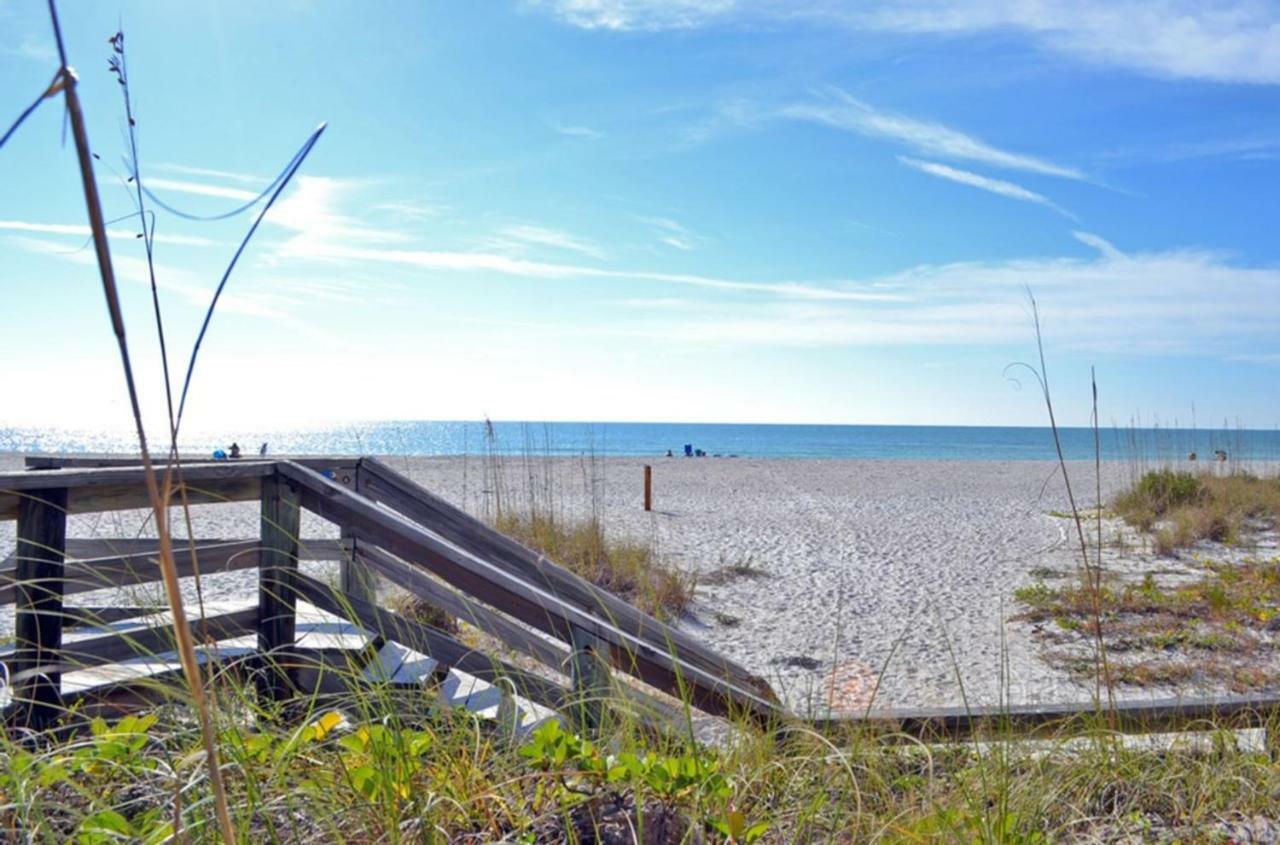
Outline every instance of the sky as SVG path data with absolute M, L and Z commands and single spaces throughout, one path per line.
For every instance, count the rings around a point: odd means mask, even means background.
M 1024 371 L 1005 368 L 1037 356 L 1027 290 L 1036 297 L 1059 424 L 1088 424 L 1090 368 L 1097 368 L 1101 420 L 1271 427 L 1280 422 L 1280 192 L 1280 6 L 1268 0 L 794 0 L 498 0 L 483 3 L 62 2 L 68 59 L 78 70 L 134 362 L 149 420 L 164 419 L 163 379 L 120 86 L 109 70 L 110 37 L 122 26 L 142 185 L 167 206 L 205 217 L 236 209 L 266 188 L 321 122 L 326 129 L 232 272 L 195 365 L 184 426 L 311 426 L 358 420 L 465 419 L 1013 425 L 1044 425 L 1044 403 Z M 60 100 L 47 100 L 0 151 L 0 425 L 123 428 L 130 422 L 120 366 L 88 237 L 83 194 Z M 190 221 L 144 199 L 155 221 L 155 271 L 173 382 L 180 386 L 195 338 L 222 273 L 262 205 L 222 221 Z M 6 125 L 48 85 L 58 65 L 44 0 L 0 0 L 0 124 Z

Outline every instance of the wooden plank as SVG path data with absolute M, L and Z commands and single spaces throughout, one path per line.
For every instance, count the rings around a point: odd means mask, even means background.
M 67 538 L 66 543 L 66 559 L 69 564 L 73 562 L 96 562 L 102 560 L 114 560 L 130 557 L 154 557 L 158 555 L 158 540 L 139 536 L 126 538 Z M 345 555 L 345 547 L 337 540 L 325 538 L 303 538 L 301 542 L 300 558 L 304 560 L 324 560 L 341 561 Z M 259 539 L 201 538 L 194 541 L 197 548 L 237 545 L 245 545 L 257 549 Z M 0 574 L 12 568 L 16 561 L 16 555 L 12 554 L 0 560 Z M 183 538 L 174 538 L 175 553 L 181 547 L 190 547 L 190 542 Z
M 357 558 L 358 542 L 353 532 L 344 527 L 340 530 L 344 550 L 348 554 L 339 562 L 339 585 L 344 593 L 355 596 L 375 604 L 377 595 L 376 575 Z M 358 492 L 360 488 L 360 472 L 358 464 L 353 472 L 354 484 L 345 485 Z
M 296 464 L 281 463 L 280 473 L 298 482 L 303 506 L 334 522 L 352 527 L 361 541 L 370 541 L 405 559 L 427 567 L 448 582 L 525 623 L 568 642 L 574 623 L 610 645 L 609 662 L 659 689 L 683 699 L 687 693 L 691 705 L 713 714 L 745 713 L 770 724 L 784 714 L 778 705 L 682 661 L 675 649 L 669 651 L 655 647 L 605 621 L 596 618 L 540 588 L 456 546 L 398 514 L 385 509 Z
M 1214 697 L 1174 698 L 1117 702 L 1114 708 L 1100 708 L 1091 702 L 1000 706 L 971 708 L 957 707 L 873 711 L 861 716 L 814 720 L 814 727 L 825 732 L 867 729 L 886 731 L 924 740 L 960 740 L 975 735 L 1004 733 L 1030 735 L 1041 733 L 1057 736 L 1094 728 L 1137 734 L 1175 732 L 1195 729 L 1195 724 L 1246 727 L 1264 727 L 1280 718 L 1280 695 L 1229 695 Z
M 508 619 L 499 613 L 435 580 L 412 565 L 369 543 L 360 545 L 359 554 L 361 561 L 391 582 L 428 601 L 455 617 L 494 637 L 506 645 L 537 660 L 544 665 L 558 672 L 565 672 L 569 652 L 536 633 Z
M 106 588 L 139 584 L 160 580 L 161 576 L 158 564 L 154 560 L 158 548 L 155 540 L 122 541 L 112 540 L 68 540 L 68 551 L 95 556 L 90 560 L 70 560 L 65 564 L 64 595 L 68 595 Z M 175 540 L 174 557 L 180 578 L 196 575 L 197 568 L 202 576 L 257 567 L 259 563 L 260 540 L 217 541 L 198 541 L 194 558 L 189 543 Z M 338 560 L 342 551 L 337 540 L 303 540 L 300 555 L 303 560 Z M 0 569 L 0 606 L 13 603 L 16 596 L 16 570 L 12 568 Z M 117 545 L 127 553 L 108 556 L 111 548 Z
M 0 652 L 0 662 L 8 663 L 14 682 L 43 673 L 60 673 L 107 665 L 135 658 L 165 653 L 174 650 L 174 632 L 171 624 L 159 624 L 149 627 L 124 627 L 117 631 L 64 643 L 59 651 L 50 653 L 41 664 L 29 666 L 19 661 L 11 650 Z M 249 635 L 255 632 L 258 612 L 256 606 L 207 618 L 192 618 L 188 624 L 197 644 Z
M 296 687 L 293 667 L 296 635 L 296 593 L 294 582 L 297 577 L 301 510 L 296 486 L 278 473 L 262 480 L 261 533 L 258 622 L 258 648 L 264 662 L 264 671 L 259 676 L 260 691 L 269 699 L 279 701 L 292 695 Z
M 145 485 L 145 473 L 142 466 L 119 466 L 57 469 L 0 473 L 0 490 L 19 491 L 64 488 L 69 490 L 96 487 Z M 273 473 L 274 461 L 219 461 L 181 466 L 182 481 L 190 484 L 229 479 L 260 478 Z M 166 468 L 161 464 L 156 464 L 157 477 L 163 477 Z
M 487 681 L 508 678 L 518 693 L 536 702 L 556 710 L 560 709 L 570 700 L 567 691 L 550 681 L 479 653 L 442 632 L 412 621 L 356 597 L 349 596 L 308 576 L 298 575 L 296 582 L 299 595 L 320 609 L 353 621 L 385 639 L 397 642 L 436 660 L 445 666 L 456 669 Z
M 612 698 L 611 679 L 606 656 L 610 650 L 608 644 L 591 633 L 574 624 L 571 628 L 572 664 L 572 686 L 575 696 L 574 706 L 571 711 L 579 726 L 589 731 L 600 730 L 605 718 L 607 701 Z
M 30 491 L 56 487 L 60 482 L 77 485 L 69 488 L 67 513 L 78 513 L 149 508 L 151 504 L 141 467 L 94 469 L 46 470 L 35 472 L 0 473 L 0 520 L 15 519 L 19 500 Z M 258 462 L 229 464 L 221 462 L 183 467 L 183 485 L 191 505 L 255 499 L 260 495 L 260 478 L 271 471 L 271 465 Z M 180 503 L 179 486 L 175 486 L 172 503 Z
M 23 461 L 27 470 L 40 470 L 70 468 L 125 467 L 142 465 L 140 455 L 65 453 L 26 455 Z M 332 469 L 342 472 L 354 472 L 361 458 L 351 455 L 274 455 L 264 458 L 255 455 L 245 458 L 223 461 L 213 461 L 208 454 L 197 455 L 188 454 L 179 456 L 180 465 L 236 463 L 241 464 L 289 460 L 317 470 Z M 167 461 L 157 460 L 157 466 L 166 467 Z M 340 478 L 335 478 L 341 483 L 347 486 Z
M 75 627 L 102 627 L 140 617 L 156 616 L 167 611 L 167 606 L 63 606 L 63 629 Z
M 13 685 L 13 699 L 17 704 L 14 717 L 17 724 L 40 731 L 56 721 L 62 708 L 60 692 L 60 674 L 48 666 L 56 662 L 62 640 L 63 567 L 65 547 L 67 490 L 60 488 L 34 490 L 20 501 L 17 516 L 17 594 L 15 622 L 16 647 L 10 670 L 10 681 Z
M 604 619 L 657 650 L 678 652 L 681 660 L 775 704 L 779 702 L 767 682 L 717 653 L 685 632 L 679 631 L 643 613 L 633 606 L 478 521 L 376 460 L 365 458 L 361 466 L 361 492 L 428 526 L 442 537 L 505 570 L 535 584 L 542 589 L 596 617 Z
M 528 582 L 595 617 L 607 620 L 613 625 L 657 650 L 678 653 L 681 660 L 775 705 L 780 703 L 768 683 L 740 665 L 720 655 L 692 636 L 662 623 L 626 602 L 484 524 L 375 459 L 364 458 L 360 468 L 361 494 L 396 510 L 459 547 Z

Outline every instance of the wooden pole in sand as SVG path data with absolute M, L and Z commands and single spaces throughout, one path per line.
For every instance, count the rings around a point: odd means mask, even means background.
M 652 469 L 651 465 L 644 465 L 644 509 L 647 513 L 652 510 Z
M 17 518 L 15 638 L 16 648 L 11 666 L 15 684 L 14 694 L 16 723 L 41 731 L 53 724 L 61 713 L 61 674 L 45 667 L 58 665 L 62 643 L 63 577 L 68 493 L 66 489 L 32 490 L 19 501 Z

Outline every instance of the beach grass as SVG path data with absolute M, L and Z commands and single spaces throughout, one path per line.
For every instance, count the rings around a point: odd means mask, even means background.
M 1275 688 L 1280 682 L 1274 634 L 1280 627 L 1280 557 L 1240 554 L 1239 548 L 1261 532 L 1274 531 L 1280 521 L 1280 479 L 1236 472 L 1224 475 L 1160 469 L 1146 472 L 1112 501 L 1112 512 L 1131 526 L 1150 534 L 1152 551 L 1166 557 L 1203 541 L 1214 543 L 1184 561 L 1186 568 L 1173 573 L 1149 570 L 1138 580 L 1105 570 L 1094 583 L 1070 580 L 1048 584 L 1042 577 L 1015 591 L 1015 599 L 1024 606 L 1018 617 L 1039 626 L 1041 637 L 1054 646 L 1045 655 L 1050 661 L 1083 677 L 1095 670 L 1081 652 L 1086 637 L 1102 638 L 1110 655 L 1114 682 L 1139 687 L 1222 689 L 1244 692 Z
M 1112 505 L 1113 511 L 1127 523 L 1143 531 L 1153 532 L 1153 546 L 1158 553 L 1166 555 L 1204 539 L 1229 544 L 1238 542 L 1252 521 L 1261 520 L 1273 525 L 1280 516 L 1280 478 L 1264 478 L 1241 471 L 1219 476 L 1208 472 L 1196 474 L 1166 468 L 1143 473 L 1134 487 L 1117 497 Z
M 342 701 L 304 702 L 286 717 L 255 704 L 251 691 L 226 675 L 214 680 L 218 740 L 231 810 L 240 842 L 787 843 L 1021 843 L 1127 841 L 1217 842 L 1265 824 L 1280 790 L 1280 772 L 1266 752 L 1208 724 L 1195 741 L 1184 736 L 1171 745 L 1127 744 L 1100 726 L 1075 740 L 1053 735 L 1025 742 L 995 732 L 982 743 L 902 744 L 889 735 L 855 729 L 831 737 L 788 725 L 766 730 L 738 723 L 729 742 L 705 746 L 675 732 L 659 736 L 624 721 L 590 738 L 552 721 L 518 740 L 464 711 L 439 708 L 429 694 L 397 695 L 369 687 Z M 141 714 L 83 723 L 75 735 L 0 740 L 0 837 L 9 842 L 169 842 L 179 821 L 184 842 L 218 841 L 208 815 L 209 785 L 197 764 L 201 739 L 175 687 L 173 700 Z
M 692 600 L 695 583 L 691 577 L 663 563 L 651 545 L 646 542 L 609 537 L 601 520 L 596 516 L 575 520 L 554 516 L 548 511 L 536 509 L 529 513 L 503 512 L 494 522 L 498 530 L 537 551 L 596 585 L 623 598 L 649 613 L 665 619 L 678 619 Z

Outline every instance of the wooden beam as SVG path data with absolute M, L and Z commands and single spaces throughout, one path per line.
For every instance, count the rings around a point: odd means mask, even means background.
M 603 724 L 607 710 L 606 703 L 612 697 L 611 680 L 608 663 L 609 645 L 590 632 L 576 626 L 571 626 L 572 662 L 572 684 L 575 700 L 571 713 L 580 727 L 589 731 L 598 731 Z
M 160 580 L 161 574 L 155 559 L 159 547 L 155 540 L 67 540 L 67 558 L 92 558 L 66 561 L 64 576 L 64 595 Z M 213 574 L 258 567 L 261 540 L 198 540 L 194 557 L 186 540 L 174 540 L 174 555 L 179 577 Z M 299 554 L 302 560 L 339 560 L 341 553 L 339 541 L 303 539 Z M 16 597 L 17 569 L 10 566 L 0 569 L 0 606 L 13 603 Z
M 605 621 L 568 604 L 545 590 L 480 558 L 398 514 L 388 511 L 303 467 L 282 462 L 279 472 L 298 483 L 303 506 L 327 519 L 353 529 L 361 541 L 370 541 L 405 559 L 427 567 L 449 583 L 529 625 L 568 642 L 570 625 L 576 625 L 609 644 L 608 662 L 655 687 L 683 699 L 687 696 L 693 706 L 713 714 L 745 713 L 770 724 L 784 715 L 780 706 L 682 661 L 677 650 L 655 647 Z
M 269 699 L 278 701 L 290 697 L 296 687 L 293 668 L 296 636 L 296 592 L 294 583 L 298 575 L 298 560 L 301 511 L 297 486 L 278 473 L 263 479 L 261 510 L 261 544 L 259 576 L 258 647 L 265 669 L 259 676 L 260 692 Z
M 344 593 L 358 597 L 377 605 L 377 593 L 376 574 L 358 556 L 358 542 L 355 535 L 349 528 L 341 527 L 340 533 L 343 550 L 345 554 L 339 565 L 339 585 Z M 360 488 L 360 472 L 358 464 L 353 473 L 354 482 L 350 487 L 358 493 Z
M 426 599 L 457 618 L 472 625 L 516 651 L 531 657 L 559 674 L 571 674 L 570 653 L 559 644 L 516 622 L 484 604 L 452 589 L 423 572 L 417 567 L 369 543 L 359 546 L 360 560 L 378 571 L 381 576 L 414 594 Z M 684 710 L 624 683 L 612 685 L 614 709 L 625 707 L 633 717 L 652 727 L 667 728 L 685 723 Z
M 15 519 L 19 501 L 34 490 L 64 488 L 68 490 L 67 513 L 76 513 L 145 508 L 150 504 L 142 467 L 122 467 L 55 469 L 37 471 L 0 473 L 0 520 Z M 189 501 L 196 504 L 246 500 L 258 497 L 260 478 L 274 470 L 272 462 L 224 462 L 184 465 L 182 469 L 182 483 Z M 179 501 L 179 493 L 175 488 L 172 501 Z
M 1132 734 L 1194 731 L 1196 723 L 1219 726 L 1266 727 L 1280 721 L 1280 695 L 1270 694 L 1121 701 L 1112 709 L 1088 702 L 980 707 L 973 708 L 953 707 L 874 711 L 860 716 L 814 720 L 814 727 L 826 733 L 855 730 L 884 731 L 927 741 L 961 740 L 976 735 L 1064 735 L 1093 729 L 1114 730 Z
M 67 490 L 60 488 L 34 490 L 19 502 L 17 518 L 17 594 L 15 622 L 16 649 L 10 669 L 16 724 L 41 731 L 55 722 L 61 712 L 60 673 L 47 667 L 57 662 L 62 636 L 63 567 L 65 547 Z
M 316 607 L 352 621 L 380 636 L 427 655 L 445 666 L 457 669 L 487 681 L 505 678 L 510 680 L 518 693 L 553 710 L 561 710 L 570 699 L 567 692 L 553 682 L 477 652 L 442 632 L 410 620 L 358 598 L 343 594 L 338 590 L 305 575 L 298 575 L 296 582 L 298 594 Z
M 63 629 L 75 627 L 101 627 L 141 617 L 155 616 L 168 610 L 167 606 L 63 606 Z
M 535 632 L 508 619 L 499 613 L 436 580 L 411 564 L 369 543 L 360 545 L 358 553 L 361 561 L 391 582 L 432 603 L 451 615 L 475 627 L 513 649 L 530 656 L 549 668 L 562 673 L 566 671 L 569 652 Z
M 551 561 L 547 557 L 520 544 L 431 493 L 376 459 L 364 458 L 360 470 L 360 493 L 418 522 L 451 543 L 595 617 L 609 621 L 614 626 L 658 651 L 677 653 L 682 661 L 780 707 L 780 702 L 767 682 L 737 663 L 726 658 L 687 633 L 660 622 L 621 599 Z
M 58 652 L 48 654 L 43 663 L 30 666 L 20 663 L 13 650 L 0 651 L 0 661 L 9 665 L 14 682 L 43 674 L 56 674 L 112 664 L 138 657 L 152 656 L 174 650 L 174 631 L 171 623 L 161 622 L 150 627 L 131 627 L 89 638 L 83 638 L 64 643 Z M 250 607 L 241 610 L 206 618 L 193 618 L 188 623 L 194 639 L 200 644 L 253 634 L 256 628 L 257 608 Z M 167 608 L 158 617 L 163 619 L 168 617 Z

